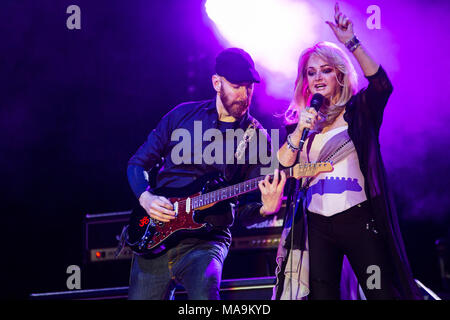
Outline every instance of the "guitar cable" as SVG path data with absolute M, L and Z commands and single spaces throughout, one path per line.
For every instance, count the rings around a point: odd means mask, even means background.
M 294 219 L 297 208 L 298 200 L 298 181 L 296 181 L 294 197 L 295 197 L 292 215 L 291 220 L 291 231 L 290 256 L 291 254 L 290 265 L 291 272 L 290 279 L 290 300 L 293 300 L 293 272 L 293 250 L 294 240 L 293 242 L 294 236 Z
M 300 200 L 300 188 L 302 183 L 302 179 L 298 180 L 296 179 L 294 196 L 293 199 L 294 203 L 292 215 L 291 220 L 291 230 L 290 249 L 290 253 L 291 257 L 290 262 L 291 273 L 290 280 L 290 300 L 293 300 L 293 272 L 294 274 L 293 266 L 294 252 L 293 254 L 294 246 L 294 230 L 295 216 L 297 213 L 298 207 Z M 297 163 L 301 163 L 301 159 L 300 157 L 301 149 L 297 155 L 297 159 L 293 166 Z M 301 218 L 306 219 L 304 212 L 301 212 L 304 216 Z M 302 259 L 303 251 L 299 257 Z M 299 263 L 303 263 L 300 259 Z M 300 278 L 300 273 L 299 276 Z
M 298 209 L 299 199 L 299 187 L 300 181 L 296 180 L 295 190 L 294 197 L 295 198 L 291 220 L 291 230 L 290 249 L 290 253 L 291 257 L 290 262 L 290 268 L 291 272 L 290 281 L 290 300 L 293 300 L 293 277 L 294 269 L 293 271 L 294 247 L 294 234 L 295 228 L 294 230 L 295 216 L 296 214 Z

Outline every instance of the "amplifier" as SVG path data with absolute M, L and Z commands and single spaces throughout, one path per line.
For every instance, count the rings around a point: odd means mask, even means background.
M 106 287 L 124 286 L 128 284 L 130 265 L 132 253 L 129 248 L 124 248 L 121 255 L 116 258 L 115 255 L 118 243 L 118 237 L 121 233 L 124 226 L 128 223 L 131 210 L 129 211 L 115 212 L 95 214 L 86 214 L 84 220 L 83 262 L 82 273 L 82 288 L 86 289 L 90 289 Z
M 128 211 L 94 214 L 86 214 L 84 221 L 84 257 L 86 263 L 91 263 L 115 260 L 115 251 L 117 247 L 119 237 L 124 226 L 128 223 L 131 210 Z M 233 237 L 233 241 L 230 250 L 257 249 L 277 248 L 279 242 L 282 229 L 285 206 L 284 200 L 280 211 L 275 215 L 260 223 L 243 227 L 238 219 L 231 229 Z M 132 251 L 126 247 L 117 259 L 130 259 L 132 256 Z
M 280 241 L 280 234 L 268 234 L 266 235 L 260 235 L 244 237 L 233 237 L 232 245 L 230 249 L 232 251 L 237 250 L 256 249 L 277 248 Z
M 128 281 L 132 252 L 130 248 L 125 247 L 121 254 L 116 258 L 115 254 L 117 249 L 118 239 L 124 226 L 128 224 L 131 211 L 126 211 L 95 214 L 86 214 L 84 221 L 83 267 L 84 273 L 83 288 L 93 288 L 128 285 Z M 273 276 L 276 252 L 280 238 L 283 223 L 284 209 L 284 201 L 283 207 L 277 214 L 260 223 L 248 226 L 242 226 L 237 219 L 231 230 L 233 238 L 229 253 L 224 265 L 223 274 L 223 279 L 237 278 Z
M 118 243 L 118 238 L 120 235 L 124 226 L 128 223 L 131 210 L 129 211 L 94 214 L 86 214 L 84 221 L 84 263 L 91 263 L 105 261 L 116 260 L 115 253 Z M 126 247 L 118 258 L 119 259 L 130 259 L 132 254 L 131 250 Z
M 231 228 L 233 239 L 230 249 L 230 251 L 255 249 L 276 249 L 279 243 L 283 226 L 285 212 L 286 210 L 286 198 L 284 197 L 280 211 L 262 222 L 254 224 L 246 227 L 237 220 Z
M 89 252 L 89 262 L 98 262 L 114 260 L 118 260 L 131 259 L 133 253 L 131 249 L 127 247 L 125 247 L 122 251 L 120 255 L 116 257 L 116 253 L 117 249 L 115 248 L 102 248 L 90 249 Z

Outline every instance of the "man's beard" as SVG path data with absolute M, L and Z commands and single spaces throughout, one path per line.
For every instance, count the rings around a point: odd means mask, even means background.
M 249 98 L 248 100 L 240 101 L 232 101 L 229 97 L 224 91 L 222 86 L 220 90 L 220 97 L 223 105 L 228 114 L 237 119 L 241 118 L 246 111 L 247 111 L 249 104 Z

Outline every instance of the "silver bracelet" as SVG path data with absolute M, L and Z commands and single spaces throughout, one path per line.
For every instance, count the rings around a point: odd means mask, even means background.
M 292 150 L 293 152 L 298 151 L 301 149 L 298 147 L 296 147 L 292 144 L 291 139 L 291 135 L 290 133 L 287 137 L 287 142 L 288 148 Z

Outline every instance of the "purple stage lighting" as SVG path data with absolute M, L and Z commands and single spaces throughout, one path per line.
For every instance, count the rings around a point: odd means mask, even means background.
M 206 0 L 205 7 L 208 17 L 214 22 L 216 34 L 225 46 L 231 46 L 240 47 L 249 52 L 265 77 L 268 94 L 284 98 L 290 98 L 293 79 L 295 79 L 297 63 L 300 51 L 313 43 L 317 40 L 317 29 L 321 21 L 315 9 L 308 3 L 303 1 L 283 0 Z

